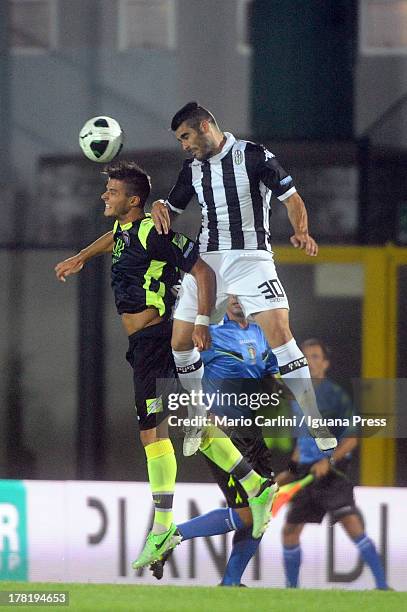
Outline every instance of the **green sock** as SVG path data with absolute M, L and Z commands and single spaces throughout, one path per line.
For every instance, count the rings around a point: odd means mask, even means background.
M 177 467 L 176 460 L 173 447 L 170 439 L 164 439 L 150 444 L 145 447 L 149 480 L 155 508 L 154 521 L 152 531 L 157 534 L 163 533 L 169 529 L 173 521 L 173 515 L 172 508 L 176 477 Z
M 211 426 L 209 433 L 202 443 L 200 450 L 204 454 L 213 462 L 226 472 L 230 473 L 242 485 L 248 496 L 250 498 L 256 495 L 264 479 L 252 469 L 251 465 L 246 461 L 240 452 L 223 432 L 215 426 Z

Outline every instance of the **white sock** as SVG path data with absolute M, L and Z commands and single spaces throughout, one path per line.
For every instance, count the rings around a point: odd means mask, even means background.
M 179 379 L 184 389 L 190 393 L 194 392 L 198 394 L 202 394 L 202 379 L 204 371 L 204 367 L 198 349 L 194 347 L 193 349 L 186 351 L 172 351 Z M 188 417 L 191 418 L 198 416 L 204 417 L 207 416 L 206 406 L 200 402 L 188 404 Z
M 317 405 L 315 393 L 306 359 L 293 337 L 288 343 L 272 349 L 277 359 L 281 375 L 287 386 L 293 394 L 303 413 L 307 417 L 320 419 L 322 418 Z

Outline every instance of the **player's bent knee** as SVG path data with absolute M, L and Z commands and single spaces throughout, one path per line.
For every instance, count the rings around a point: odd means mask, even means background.
M 192 339 L 192 335 L 195 324 L 184 321 L 178 320 L 174 320 L 172 333 L 171 344 L 172 350 L 177 351 L 187 351 L 193 349 L 194 345 Z
M 348 517 L 354 516 L 355 520 L 362 524 L 360 511 L 358 509 L 355 505 L 346 505 L 332 511 L 330 515 L 331 524 L 335 524 L 335 523 L 344 519 Z
M 298 525 L 288 524 L 290 523 L 285 523 L 283 527 L 283 535 L 286 536 L 291 535 L 294 533 L 297 526 Z
M 354 539 L 362 535 L 365 531 L 365 526 L 363 517 L 358 508 L 354 508 L 354 512 L 350 514 L 343 515 L 339 520 L 342 526 L 350 537 Z
M 140 430 L 140 439 L 144 447 L 157 441 L 157 428 L 156 427 L 146 430 Z
M 171 343 L 171 347 L 173 351 L 189 351 L 193 349 L 194 345 L 191 337 L 190 339 L 182 341 L 183 340 L 178 340 L 176 341 L 172 340 Z
M 290 329 L 289 322 L 288 310 L 284 309 L 273 309 L 267 311 L 259 312 L 254 314 L 255 321 L 261 326 L 266 335 L 268 340 L 275 346 L 284 344 L 290 341 L 293 337 Z

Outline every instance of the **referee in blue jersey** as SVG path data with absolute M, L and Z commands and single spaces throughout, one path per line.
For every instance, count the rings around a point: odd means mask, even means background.
M 300 542 L 300 536 L 306 523 L 320 523 L 328 512 L 332 524 L 340 522 L 349 537 L 358 549 L 361 556 L 372 572 L 377 589 L 388 589 L 382 564 L 372 540 L 366 535 L 361 514 L 355 503 L 353 492 L 353 485 L 346 475 L 352 452 L 357 446 L 357 439 L 352 433 L 351 429 L 342 429 L 334 432 L 340 442 L 329 459 L 318 449 L 310 435 L 305 430 L 298 438 L 298 442 L 293 454 L 289 472 L 284 472 L 278 475 L 278 480 L 281 485 L 288 480 L 301 478 L 310 472 L 314 474 L 316 480 L 300 491 L 293 499 L 287 513 L 283 530 L 283 557 L 287 587 L 296 588 L 299 583 L 299 573 L 302 556 Z M 329 351 L 323 342 L 317 339 L 308 339 L 301 346 L 309 365 L 315 387 L 319 410 L 323 418 L 352 418 L 353 408 L 349 397 L 341 387 L 327 378 L 326 373 L 330 366 Z M 299 407 L 294 405 L 294 411 L 299 412 Z

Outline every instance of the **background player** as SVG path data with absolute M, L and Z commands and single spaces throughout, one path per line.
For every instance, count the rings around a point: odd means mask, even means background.
M 261 390 L 270 394 L 279 390 L 274 377 L 278 372 L 277 361 L 260 327 L 254 323 L 246 320 L 236 296 L 230 296 L 226 313 L 221 325 L 211 325 L 212 344 L 210 348 L 201 354 L 205 366 L 203 384 L 205 392 L 214 394 L 220 389 L 224 392 L 238 393 L 244 390 L 243 384 L 251 380 L 257 384 L 245 385 L 247 391 L 259 391 L 259 380 L 262 380 Z M 251 529 L 252 518 L 246 494 L 240 483 L 223 470 L 208 462 L 211 470 L 226 499 L 228 508 L 217 509 L 177 526 L 184 540 L 220 534 L 235 530 L 232 549 L 221 584 L 223 586 L 240 585 L 242 575 L 258 547 L 261 539 L 252 538 Z M 255 469 L 266 478 L 272 476 L 271 453 L 264 442 L 261 428 L 254 424 L 250 427 L 230 427 L 229 433 L 233 442 Z M 243 416 L 251 419 L 256 413 L 248 407 L 221 405 L 212 406 L 213 413 L 220 417 L 225 415 L 232 419 Z M 154 574 L 161 579 L 163 563 L 158 561 L 151 568 Z
M 342 430 L 338 446 L 329 460 L 319 451 L 311 437 L 305 434 L 299 437 L 292 459 L 290 473 L 285 472 L 278 475 L 280 485 L 290 479 L 298 479 L 311 472 L 315 475 L 315 481 L 300 491 L 294 498 L 288 511 L 283 529 L 283 554 L 287 587 L 297 587 L 301 560 L 300 536 L 306 523 L 320 523 L 328 511 L 332 524 L 339 521 L 348 535 L 357 547 L 361 556 L 370 568 L 378 589 L 388 589 L 382 565 L 374 544 L 365 532 L 360 510 L 356 507 L 353 492 L 353 485 L 346 475 L 351 454 L 357 445 L 356 437 L 343 437 L 351 435 L 351 431 Z M 316 339 L 309 339 L 302 344 L 302 349 L 307 359 L 314 382 L 319 409 L 324 418 L 351 418 L 353 413 L 351 401 L 343 389 L 326 377 L 326 373 L 330 365 L 328 350 L 324 343 Z
M 195 102 L 190 102 L 178 111 L 172 119 L 171 127 L 185 152 L 189 155 L 166 201 L 155 201 L 152 208 L 152 215 L 158 232 L 165 234 L 169 229 L 172 216 L 183 212 L 195 193 L 202 208 L 202 223 L 199 239 L 201 256 L 215 270 L 217 278 L 217 308 L 223 313 L 228 294 L 238 294 L 245 316 L 252 315 L 261 327 L 277 358 L 281 375 L 296 398 L 305 415 L 320 419 L 307 363 L 290 331 L 287 297 L 275 270 L 270 240 L 270 200 L 272 193 L 285 205 L 295 234 L 289 239 L 294 247 L 304 249 L 307 255 L 316 256 L 318 251 L 317 244 L 308 232 L 307 212 L 290 176 L 271 153 L 261 145 L 237 139 L 231 134 L 220 130 L 213 115 Z M 203 373 L 202 360 L 191 339 L 196 313 L 196 283 L 190 275 L 185 275 L 181 289 L 180 299 L 176 309 L 172 343 L 175 362 L 183 387 L 191 390 L 198 387 Z M 326 429 L 320 428 L 312 432 L 321 450 L 328 450 L 336 447 L 336 441 Z
M 154 523 L 143 551 L 133 565 L 137 568 L 150 563 L 180 541 L 173 519 L 172 506 L 176 475 L 176 463 L 173 446 L 168 436 L 167 420 L 168 412 L 166 396 L 179 390 L 170 344 L 171 332 L 170 314 L 175 298 L 170 288 L 179 280 L 179 269 L 193 273 L 199 286 L 199 314 L 208 318 L 214 301 L 215 283 L 213 271 L 199 258 L 197 246 L 185 236 L 171 232 L 166 235 L 158 235 L 150 216 L 144 212 L 144 206 L 150 192 L 150 178 L 133 162 L 116 162 L 105 168 L 108 179 L 106 190 L 101 197 L 105 204 L 104 216 L 117 218 L 113 230 L 74 256 L 58 264 L 55 269 L 58 280 L 64 280 L 69 275 L 81 270 L 86 261 L 102 252 L 112 251 L 112 284 L 117 309 L 129 339 L 129 347 L 126 357 L 133 369 L 135 396 L 141 441 L 146 453 L 149 479 L 155 506 Z M 213 436 L 207 436 L 201 451 L 241 481 L 253 504 L 253 532 L 258 537 L 264 532 L 269 516 L 272 490 L 270 482 L 253 471 L 229 439 L 218 430 Z M 201 348 L 208 348 L 210 340 L 208 326 L 197 324 L 194 329 L 194 342 Z M 157 389 L 157 379 L 165 381 L 162 389 Z

